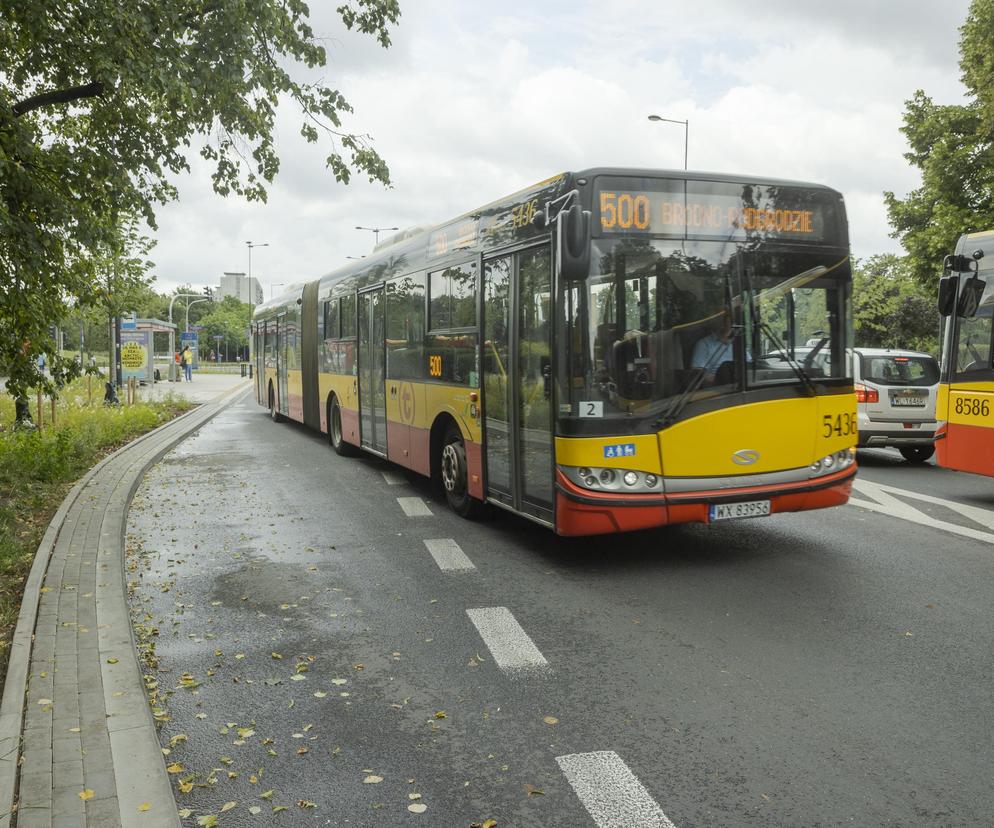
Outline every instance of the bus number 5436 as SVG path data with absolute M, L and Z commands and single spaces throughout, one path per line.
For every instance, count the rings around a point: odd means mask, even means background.
M 827 438 L 833 435 L 840 436 L 854 435 L 857 430 L 855 414 L 845 413 L 833 416 L 829 414 L 823 415 L 823 428 L 824 432 L 823 436 Z

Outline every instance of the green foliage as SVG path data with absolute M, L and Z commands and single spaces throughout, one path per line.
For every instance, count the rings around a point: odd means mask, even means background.
M 273 135 L 278 102 L 292 101 L 302 112 L 303 136 L 311 142 L 324 137 L 332 147 L 326 163 L 338 180 L 347 183 L 354 171 L 388 184 L 389 171 L 366 137 L 343 131 L 340 116 L 352 109 L 338 90 L 293 76 L 326 65 L 326 48 L 310 27 L 304 0 L 136 0 L 124 4 L 114 0 L 0 0 L 0 244 L 0 361 L 10 373 L 8 388 L 15 396 L 45 379 L 36 373 L 34 356 L 47 351 L 58 384 L 69 378 L 73 369 L 56 355 L 47 330 L 65 315 L 68 307 L 127 305 L 122 286 L 140 288 L 147 268 L 145 243 L 136 230 L 141 218 L 154 228 L 154 207 L 175 198 L 174 176 L 189 169 L 187 152 L 194 142 L 212 166 L 215 191 L 261 201 L 280 166 Z M 398 22 L 398 0 L 347 0 L 337 9 L 346 26 L 374 36 L 385 48 L 389 43 L 388 25 Z
M 938 106 L 920 89 L 907 101 L 903 129 L 911 149 L 904 156 L 921 171 L 922 185 L 900 200 L 891 191 L 884 194 L 895 237 L 901 240 L 909 256 L 908 264 L 914 276 L 934 294 L 944 255 L 953 252 L 959 234 L 994 228 L 994 54 L 990 48 L 994 38 L 994 0 L 973 0 L 967 20 L 961 29 L 960 64 L 969 99 L 965 105 Z
M 247 333 L 250 323 L 250 306 L 230 296 L 215 304 L 198 320 L 203 329 L 200 335 L 201 351 L 214 347 L 214 335 L 224 336 L 221 346 L 222 351 L 226 340 L 230 354 L 239 349 L 247 347 L 248 343 Z
M 157 426 L 191 404 L 183 400 L 168 399 L 126 407 L 106 408 L 99 403 L 103 395 L 96 395 L 92 404 L 88 403 L 84 384 L 80 382 L 65 389 L 57 407 L 57 423 L 53 429 L 47 421 L 41 432 L 12 431 L 14 407 L 12 398 L 0 395 L 0 690 L 5 669 L 10 635 L 17 617 L 21 591 L 37 547 L 50 519 L 73 481 L 95 463 L 101 454 Z M 47 419 L 48 402 L 44 402 Z
M 915 278 L 910 256 L 902 257 L 883 253 L 855 263 L 853 274 L 853 310 L 856 346 L 912 349 L 938 355 L 939 318 L 934 293 Z

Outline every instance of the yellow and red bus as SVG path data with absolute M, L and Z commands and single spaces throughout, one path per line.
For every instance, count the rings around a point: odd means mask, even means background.
M 562 535 L 587 535 L 819 508 L 846 503 L 855 471 L 856 403 L 845 354 L 852 343 L 850 258 L 844 201 L 838 192 L 820 185 L 715 174 L 600 168 L 561 174 L 437 226 L 404 232 L 380 243 L 372 254 L 313 281 L 296 285 L 256 309 L 253 322 L 257 401 L 277 419 L 287 417 L 326 433 L 338 454 L 368 452 L 440 481 L 452 509 L 469 517 L 486 502 L 546 525 Z
M 994 476 L 994 364 L 992 358 L 992 325 L 994 318 L 994 230 L 965 234 L 960 237 L 954 253 L 946 257 L 939 292 L 939 310 L 943 319 L 941 364 L 936 416 L 939 423 L 936 435 L 936 458 L 940 466 L 956 470 Z

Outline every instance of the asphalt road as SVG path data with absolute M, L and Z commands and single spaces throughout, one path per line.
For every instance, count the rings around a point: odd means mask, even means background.
M 453 516 L 424 480 L 373 458 L 343 459 L 301 426 L 271 423 L 266 413 L 247 400 L 227 410 L 153 469 L 136 498 L 129 525 L 137 619 L 156 628 L 157 679 L 169 718 L 160 733 L 173 767 L 178 806 L 194 817 L 220 813 L 218 825 L 469 826 L 490 819 L 503 826 L 974 826 L 994 821 L 991 642 L 994 637 L 994 481 L 906 464 L 895 452 L 864 452 L 857 505 L 818 512 L 590 539 L 564 539 L 509 515 L 471 523 Z

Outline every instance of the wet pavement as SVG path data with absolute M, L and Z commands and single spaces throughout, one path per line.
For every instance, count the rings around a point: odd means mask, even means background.
M 497 826 L 973 825 L 985 822 L 994 805 L 990 784 L 991 544 L 857 506 L 708 527 L 690 526 L 609 538 L 564 539 L 508 515 L 470 523 L 452 515 L 424 480 L 379 460 L 338 458 L 320 436 L 292 424 L 276 425 L 249 399 L 230 408 L 155 466 L 135 498 L 129 524 L 132 601 L 178 805 L 189 817 L 219 815 L 218 825 L 471 826 L 495 818 Z M 866 480 L 909 487 L 933 471 L 907 468 L 881 454 L 867 464 Z M 408 516 L 403 498 L 421 500 L 430 516 Z

